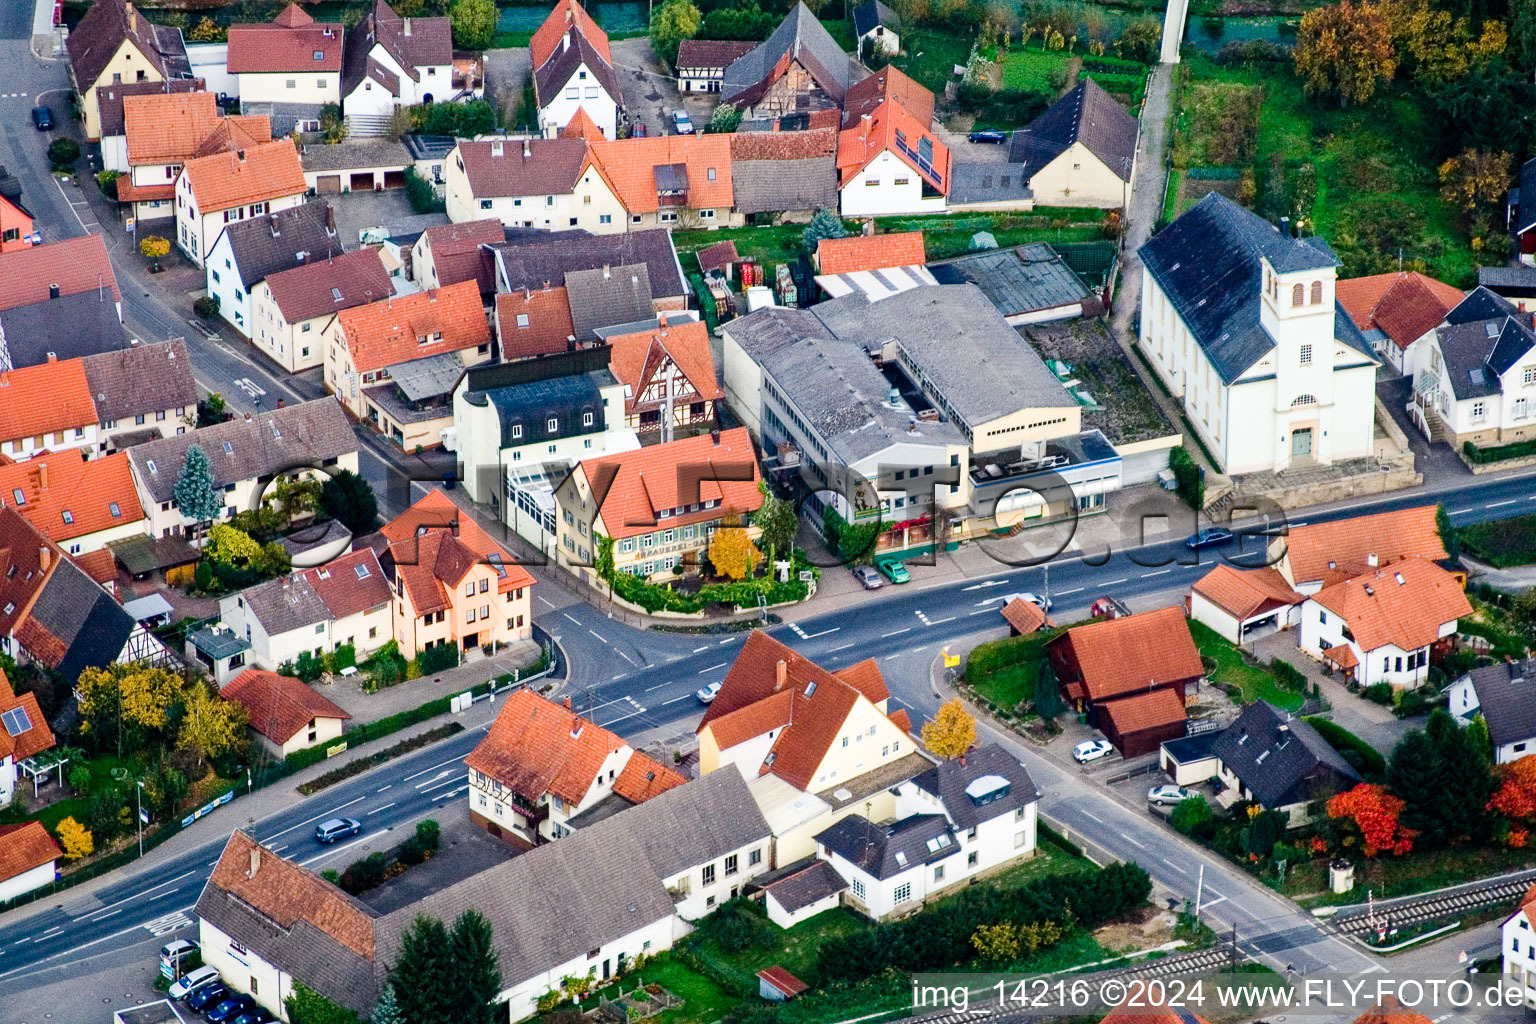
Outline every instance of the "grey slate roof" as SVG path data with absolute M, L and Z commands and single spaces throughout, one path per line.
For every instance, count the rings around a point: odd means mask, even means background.
M 462 385 L 466 403 L 483 408 L 488 402 L 495 408 L 500 426 L 500 448 L 606 430 L 606 419 L 600 389 L 616 382 L 607 366 L 607 348 L 569 352 L 512 363 L 470 368 Z M 547 434 L 547 419 L 555 418 L 560 426 L 556 434 Z M 581 427 L 583 413 L 593 413 L 593 427 Z M 512 436 L 513 426 L 523 427 L 519 439 Z
M 1010 814 L 1038 800 L 1041 796 L 1024 765 L 995 742 L 968 753 L 963 764 L 958 760 L 944 760 L 912 780 L 917 786 L 941 800 L 957 830 L 967 830 L 1005 814 Z M 969 796 L 967 789 L 988 776 L 999 777 L 1007 781 L 1007 792 L 1000 796 L 994 788 L 987 795 Z
M 855 36 L 860 39 L 878 26 L 883 25 L 894 31 L 899 30 L 899 20 L 894 12 L 880 0 L 866 0 L 854 9 L 853 16 Z
M 1436 333 L 1451 389 L 1458 399 L 1485 397 L 1500 393 L 1500 376 L 1536 345 L 1536 333 L 1531 328 L 1528 316 L 1501 316 L 1484 320 L 1445 325 L 1437 329 Z
M 539 232 L 537 237 L 518 238 L 493 246 L 499 266 L 498 290 L 507 289 L 540 288 L 563 281 L 568 272 L 642 263 L 646 264 L 653 300 L 683 296 L 688 292 L 669 230 L 657 228 L 618 234 L 595 236 L 579 231 Z
M 1017 248 L 984 251 L 929 265 L 929 270 L 941 284 L 973 283 L 983 292 L 1001 314 L 1008 316 L 1071 305 L 1090 296 L 1090 291 L 1049 244 L 1041 242 Z
M 772 896 L 785 911 L 791 914 L 820 900 L 837 894 L 847 889 L 849 885 L 828 861 L 819 860 L 764 887 L 764 891 Z
M 736 59 L 725 69 L 721 92 L 724 101 L 748 107 L 759 100 L 771 84 L 769 77 L 784 56 L 803 65 L 815 82 L 831 99 L 840 104 L 850 83 L 851 62 L 813 13 L 799 0 L 795 6 L 768 39 L 748 53 Z
M 237 418 L 221 424 L 164 438 L 128 450 L 135 477 L 156 502 L 171 501 L 187 448 L 196 442 L 208 454 L 215 487 L 295 468 L 319 464 L 356 451 L 359 444 L 339 403 L 329 397 L 262 412 L 253 418 Z
M 1019 202 L 1033 198 L 1033 193 L 1028 184 L 1029 168 L 1025 164 L 976 162 L 972 163 L 951 163 L 948 197 L 950 204 L 966 204 L 996 202 Z
M 87 356 L 81 362 L 96 407 L 99 420 L 124 419 L 141 413 L 196 406 L 199 394 L 185 340 L 179 338 L 168 341 L 148 344 Z
M 7 362 L 14 369 L 46 363 L 51 352 L 60 361 L 129 347 L 130 342 L 119 319 L 116 304 L 111 294 L 90 290 L 0 311 L 0 362 Z
M 304 146 L 300 156 L 304 171 L 335 171 L 384 167 L 404 167 L 414 162 L 404 143 L 383 138 L 369 138 L 345 141 L 330 145 L 321 144 Z
M 1261 256 L 1280 273 L 1338 266 L 1338 261 L 1322 239 L 1285 237 L 1271 224 L 1226 197 L 1211 192 L 1141 247 L 1138 254 L 1222 379 L 1228 385 L 1273 348 L 1274 341 L 1258 322 L 1262 281 Z M 1335 329 L 1337 339 L 1373 362 L 1379 361 L 1346 312 L 1336 306 Z
M 1010 161 L 1028 165 L 1030 174 L 1035 173 L 1078 141 L 1123 180 L 1128 180 L 1135 155 L 1140 124 L 1091 78 L 1085 78 L 1024 129 L 1014 133 L 1010 146 Z
M 1496 746 L 1528 740 L 1536 736 L 1536 658 L 1518 662 L 1500 662 L 1472 670 L 1463 678 L 1470 681 L 1478 700 L 1479 710 L 1486 722 L 1491 741 Z
M 1211 749 L 1227 769 L 1231 771 L 1264 807 L 1274 809 L 1332 794 L 1360 780 L 1358 773 L 1310 724 L 1298 718 L 1293 719 L 1263 700 L 1248 704 L 1236 720 L 1219 734 Z
M 232 249 L 241 282 L 248 291 L 270 274 L 299 265 L 304 262 L 342 254 L 343 248 L 334 231 L 327 226 L 329 204 L 322 200 L 304 204 L 258 218 L 252 218 L 227 225 L 223 231 Z M 306 255 L 301 259 L 296 256 L 301 252 Z
M 847 816 L 814 837 L 816 842 L 847 860 L 861 871 L 877 879 L 884 880 L 906 872 L 931 860 L 943 859 L 956 853 L 959 848 L 950 825 L 942 815 L 915 815 L 882 827 L 857 814 Z M 937 850 L 930 850 L 929 843 L 936 840 L 941 843 Z
M 1446 314 L 1446 324 L 1459 325 L 1518 314 L 1518 307 L 1503 296 L 1481 285 L 1467 293 L 1466 297 Z
M 792 160 L 752 160 L 732 161 L 732 180 L 736 209 L 743 214 L 797 210 L 833 209 L 837 206 L 838 190 L 835 155 Z
M 655 315 L 647 264 L 636 264 L 567 272 L 564 282 L 569 302 L 575 338 L 579 344 L 596 338 L 595 329 L 646 319 Z
M 1536 267 L 1521 265 L 1517 267 L 1480 267 L 1478 271 L 1478 282 L 1480 287 L 1485 288 L 1505 297 L 1512 296 L 1525 297 L 1536 296 Z
M 60 562 L 38 595 L 30 611 L 30 617 L 67 648 L 60 663 L 52 666 L 68 684 L 73 684 L 84 669 L 105 667 L 118 659 L 136 625 L 130 614 L 70 560 Z
M 256 585 L 242 592 L 241 596 L 252 614 L 270 636 L 328 621 L 333 617 L 323 600 L 310 583 L 306 574 L 296 573 Z

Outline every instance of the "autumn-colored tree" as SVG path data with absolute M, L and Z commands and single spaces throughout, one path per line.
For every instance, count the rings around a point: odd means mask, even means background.
M 186 37 L 193 42 L 216 42 L 227 38 L 227 31 L 207 16 L 203 16 L 188 32 Z
M 114 743 L 117 753 L 144 741 L 150 734 L 166 728 L 169 709 L 179 701 L 182 680 L 171 672 L 142 663 L 126 664 L 119 663 L 103 668 L 87 668 L 80 674 L 76 686 L 78 705 L 82 719 L 81 733 L 99 747 Z
M 169 254 L 171 246 L 169 240 L 161 236 L 155 235 L 148 235 L 141 240 L 139 246 L 142 255 L 150 259 L 159 259 Z
M 246 746 L 247 710 L 242 704 L 221 698 L 205 683 L 198 683 L 186 689 L 181 722 L 177 735 L 177 748 L 196 751 L 199 765 L 206 758 L 216 758 L 239 752 Z
M 1331 819 L 1350 819 L 1360 831 L 1363 853 L 1368 857 L 1373 857 L 1382 852 L 1389 852 L 1398 857 L 1411 852 L 1416 832 L 1400 825 L 1399 818 L 1405 805 L 1404 801 L 1392 795 L 1381 785 L 1361 783 L 1346 792 L 1335 795 L 1327 803 L 1327 813 Z
M 1486 808 L 1515 822 L 1529 822 L 1536 818 L 1536 755 L 1530 755 L 1501 766 L 1495 771 L 1500 781 L 1499 786 Z
M 1427 85 L 1440 85 L 1463 78 L 1474 65 L 1498 56 L 1504 52 L 1508 43 L 1508 33 L 1503 21 L 1491 20 L 1483 22 L 1478 36 L 1473 37 L 1467 16 L 1456 17 L 1448 11 L 1430 6 L 1426 0 L 1389 0 L 1381 6 L 1390 23 L 1400 60 L 1411 65 L 1417 80 Z
M 747 529 L 731 520 L 729 525 L 723 525 L 716 530 L 709 543 L 708 557 L 716 572 L 733 580 L 739 580 L 748 577 L 760 562 L 762 556 L 752 541 Z
M 954 698 L 941 705 L 932 719 L 922 726 L 922 740 L 929 752 L 941 758 L 952 759 L 962 756 L 977 742 L 976 719 L 968 712 L 960 699 Z
M 233 567 L 247 567 L 261 557 L 261 545 L 244 532 L 230 525 L 221 523 L 216 525 L 210 530 L 204 552 L 205 556 L 218 565 Z
M 94 852 L 94 839 L 90 831 L 81 824 L 73 817 L 69 816 L 61 820 L 55 828 L 55 834 L 67 860 L 74 861 L 89 856 Z
M 1341 106 L 1365 103 L 1373 96 L 1378 80 L 1390 80 L 1396 72 L 1397 62 L 1389 20 L 1380 5 L 1367 2 L 1356 3 L 1344 0 L 1338 4 L 1312 9 L 1303 16 L 1298 32 L 1294 55 L 1296 70 L 1308 95 L 1336 97 Z
M 971 944 L 981 958 L 985 960 L 1003 962 L 1014 960 L 1019 956 L 1021 949 L 1017 928 L 1012 922 L 1004 921 L 994 925 L 982 925 L 971 935 Z
M 1507 192 L 1511 178 L 1512 156 L 1507 152 L 1466 149 L 1456 156 L 1449 158 L 1439 166 L 1440 194 L 1443 200 L 1458 207 L 1469 225 L 1482 220 Z

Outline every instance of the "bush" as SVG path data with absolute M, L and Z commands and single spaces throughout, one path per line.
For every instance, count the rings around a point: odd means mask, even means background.
M 1384 681 L 1367 686 L 1363 693 L 1365 698 L 1375 703 L 1385 706 L 1390 706 L 1394 703 L 1392 686 Z
M 324 662 L 322 658 L 317 658 L 309 651 L 303 651 L 299 656 L 293 667 L 293 674 L 305 683 L 313 683 L 324 673 Z
M 1176 476 L 1178 493 L 1196 510 L 1204 508 L 1204 473 L 1184 446 L 1178 446 L 1170 449 L 1169 466 Z
M 1176 830 L 1185 835 L 1193 835 L 1203 826 L 1214 820 L 1214 813 L 1203 796 L 1195 796 L 1184 800 L 1175 806 L 1170 817 L 1170 822 Z
M 99 188 L 103 195 L 114 201 L 117 197 L 117 180 L 123 176 L 122 172 L 114 170 L 104 170 L 97 173 L 95 177 Z
M 1279 658 L 1272 658 L 1269 664 L 1269 668 L 1281 688 L 1304 694 L 1307 689 L 1307 680 L 1305 675 L 1292 664 Z
M 416 659 L 420 674 L 426 675 L 455 667 L 459 664 L 459 652 L 453 643 L 442 643 L 419 652 Z
M 1470 441 L 1464 442 L 1463 451 L 1470 461 L 1481 464 L 1504 461 L 1536 455 L 1536 439 L 1488 447 L 1480 447 Z
M 203 296 L 193 302 L 193 312 L 202 319 L 211 319 L 218 315 L 219 307 L 219 299 L 214 296 Z
M 73 169 L 81 154 L 80 145 L 69 137 L 57 137 L 49 145 L 47 149 L 47 155 L 53 170 L 67 172 Z
M 1364 740 L 1328 719 L 1317 717 L 1310 717 L 1304 720 L 1312 726 L 1327 743 L 1337 751 L 1367 780 L 1378 778 L 1384 774 L 1386 766 L 1384 756 Z
M 419 214 L 442 213 L 445 209 L 445 201 L 438 197 L 432 185 L 412 167 L 408 167 L 405 172 L 405 186 L 407 199 L 414 213 Z
M 326 670 L 335 673 L 357 665 L 355 645 L 351 644 L 338 645 L 335 651 L 326 656 L 325 663 Z
M 168 255 L 171 249 L 171 244 L 169 240 L 161 236 L 153 235 L 147 235 L 140 240 L 139 249 L 142 255 L 150 259 L 159 259 Z

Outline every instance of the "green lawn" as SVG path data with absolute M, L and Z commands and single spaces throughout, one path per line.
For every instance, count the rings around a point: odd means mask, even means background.
M 1281 688 L 1272 674 L 1262 666 L 1245 663 L 1241 650 L 1200 622 L 1190 620 L 1188 624 L 1197 647 L 1202 656 L 1214 660 L 1217 666 L 1208 676 L 1212 682 L 1240 686 L 1245 701 L 1265 700 L 1284 710 L 1297 710 L 1305 699 L 1301 694 Z
M 683 1001 L 682 1005 L 664 1011 L 658 1019 L 664 1024 L 682 1024 L 696 1022 L 712 1022 L 719 1019 L 740 1001 L 715 982 L 673 959 L 668 953 L 662 953 L 638 974 L 644 982 L 659 984 Z
M 1037 39 L 1033 46 L 1010 49 L 1004 57 L 1001 72 L 1001 86 L 1005 89 L 1021 89 L 1039 92 L 1053 96 L 1062 90 L 1052 85 L 1050 79 L 1051 72 L 1060 69 L 1066 75 L 1068 66 L 1076 56 L 1067 52 L 1042 50 Z
M 716 230 L 690 230 L 673 232 L 673 242 L 683 260 L 684 270 L 689 272 L 698 270 L 697 262 L 687 255 L 722 241 L 733 240 L 741 257 L 755 258 L 772 273 L 773 264 L 796 258 L 802 250 L 803 224 L 790 225 L 732 228 Z
M 973 41 L 972 37 L 937 33 L 929 29 L 923 28 L 902 35 L 903 53 L 891 63 L 935 93 L 941 95 L 947 83 L 956 80 L 953 69 L 957 66 L 964 66 L 968 61 Z
M 1413 852 L 1403 857 L 1382 856 L 1375 858 L 1350 857 L 1356 864 L 1354 891 L 1343 895 L 1326 894 L 1311 902 L 1330 904 L 1351 904 L 1365 902 L 1367 890 L 1379 899 L 1415 894 L 1531 867 L 1536 861 L 1536 852 L 1531 849 L 1511 849 L 1499 846 L 1479 847 L 1460 846 L 1453 848 Z M 1291 895 L 1324 893 L 1328 887 L 1327 858 L 1306 862 L 1288 871 L 1284 891 Z
M 1536 563 L 1536 515 L 1525 515 L 1469 525 L 1457 531 L 1463 545 L 1472 555 L 1497 567 L 1508 567 Z

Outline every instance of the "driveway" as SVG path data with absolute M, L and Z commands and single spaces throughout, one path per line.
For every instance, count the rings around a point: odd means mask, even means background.
M 417 214 L 412 211 L 404 188 L 379 192 L 354 192 L 343 195 L 331 195 L 324 197 L 335 207 L 338 236 L 343 246 L 349 250 L 360 246 L 359 232 L 364 229 L 386 227 L 391 235 L 401 235 L 421 231 L 428 227 L 449 223 L 446 213 Z
M 514 124 L 524 87 L 528 84 L 531 74 L 531 56 L 528 47 L 487 50 L 485 54 L 486 82 L 486 98 L 496 109 L 503 123 L 511 127 L 533 128 L 533 125 L 519 126 Z
M 631 123 L 643 123 L 649 137 L 674 133 L 671 117 L 672 111 L 681 108 L 687 109 L 696 130 L 702 130 L 718 100 L 718 94 L 690 94 L 686 98 L 679 92 L 668 68 L 655 55 L 647 37 L 613 41 L 611 48 L 625 108 L 625 114 Z

